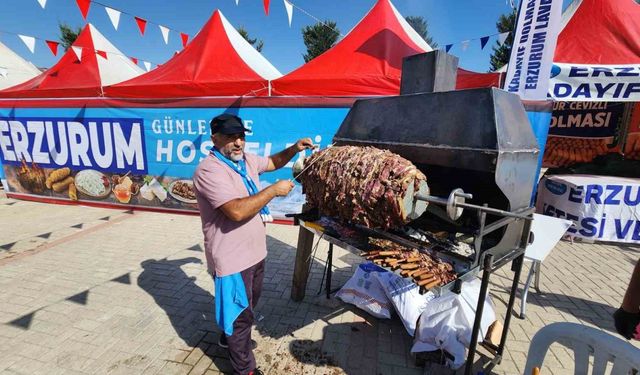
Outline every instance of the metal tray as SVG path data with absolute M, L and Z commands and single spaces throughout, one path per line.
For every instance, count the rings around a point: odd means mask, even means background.
M 452 256 L 448 254 L 435 251 L 425 244 L 418 243 L 385 231 L 358 226 L 338 223 L 330 218 L 324 217 L 314 221 L 306 221 L 297 216 L 297 220 L 301 226 L 327 241 L 348 251 L 358 255 L 369 250 L 368 237 L 374 237 L 385 238 L 407 247 L 413 248 L 419 251 L 427 253 L 453 265 L 458 278 L 445 285 L 433 288 L 428 290 L 422 287 L 420 292 L 424 294 L 429 291 L 438 296 L 444 295 L 450 292 L 458 293 L 462 282 L 475 278 L 479 271 L 479 267 L 471 268 L 472 261 L 469 259 Z M 389 267 L 380 265 L 382 268 L 400 275 L 400 270 L 395 270 Z M 352 235 L 341 235 L 341 233 L 352 233 Z M 434 247 L 442 245 L 440 244 L 434 244 Z

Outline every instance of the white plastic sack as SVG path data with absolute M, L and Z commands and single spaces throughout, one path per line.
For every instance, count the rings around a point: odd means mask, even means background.
M 386 295 L 393 305 L 409 335 L 414 336 L 417 322 L 421 314 L 425 309 L 428 303 L 434 298 L 433 294 L 429 292 L 422 295 L 419 292 L 419 287 L 409 279 L 406 279 L 392 272 L 378 273 L 376 275 Z
M 378 318 L 390 318 L 392 308 L 391 304 L 377 278 L 372 275 L 379 273 L 388 273 L 388 271 L 370 262 L 359 265 L 354 274 L 341 289 L 337 292 L 336 296 L 346 303 L 352 304 Z
M 470 344 L 472 331 L 480 288 L 480 279 L 462 284 L 462 294 L 449 294 L 432 300 L 427 306 L 420 317 L 417 331 L 411 352 L 435 351 L 441 349 L 451 354 L 454 358 L 453 362 L 447 361 L 450 368 L 457 369 L 463 365 L 466 357 L 466 349 Z M 494 307 L 488 294 L 485 302 L 478 341 L 482 341 L 486 334 L 489 327 L 496 319 Z

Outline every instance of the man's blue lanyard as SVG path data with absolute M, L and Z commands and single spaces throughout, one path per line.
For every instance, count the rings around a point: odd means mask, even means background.
M 246 166 L 246 161 L 243 159 L 237 162 L 230 160 L 222 154 L 214 147 L 211 150 L 212 154 L 228 166 L 242 177 L 242 180 L 250 196 L 257 194 L 259 191 L 256 185 L 248 174 Z M 263 222 L 272 222 L 273 219 L 267 206 L 265 206 L 260 210 L 260 214 Z

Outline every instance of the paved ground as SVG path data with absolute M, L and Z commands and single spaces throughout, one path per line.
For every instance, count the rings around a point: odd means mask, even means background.
M 213 321 L 211 279 L 204 266 L 199 218 L 184 216 L 41 204 L 7 199 L 0 194 L 0 374 L 78 374 L 93 373 L 150 374 L 215 374 L 229 372 L 230 366 L 226 353 L 215 345 L 219 332 Z M 264 317 L 255 328 L 258 362 L 268 374 L 404 374 L 443 373 L 438 367 L 417 368 L 409 351 L 411 340 L 398 320 L 377 320 L 334 299 L 329 300 L 317 295 L 328 245 L 321 242 L 313 266 L 306 299 L 300 303 L 289 301 L 297 228 L 270 224 L 268 228 L 269 251 L 263 296 L 258 310 Z M 541 282 L 544 293 L 530 295 L 526 320 L 514 318 L 504 361 L 494 372 L 509 374 L 522 373 L 530 339 L 540 327 L 555 321 L 574 321 L 612 331 L 610 315 L 619 304 L 634 263 L 640 256 L 640 247 L 562 243 L 544 263 Z M 562 347 L 554 346 L 545 363 L 547 374 L 573 374 L 571 353 Z M 504 314 L 510 281 L 506 266 L 492 281 L 491 294 L 499 313 Z M 361 259 L 339 249 L 334 264 L 337 268 L 334 285 L 343 284 Z

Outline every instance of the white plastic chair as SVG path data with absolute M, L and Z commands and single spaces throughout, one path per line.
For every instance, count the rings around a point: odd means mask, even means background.
M 592 375 L 599 375 L 604 374 L 609 362 L 613 364 L 611 375 L 633 374 L 640 370 L 640 350 L 624 340 L 597 329 L 579 324 L 562 322 L 563 323 L 553 323 L 542 328 L 534 335 L 529 348 L 524 375 L 530 375 L 535 367 L 541 369 L 541 373 L 549 373 L 542 369 L 543 362 L 550 345 L 557 342 L 574 351 L 576 375 L 589 375 L 590 356 L 594 355 Z

